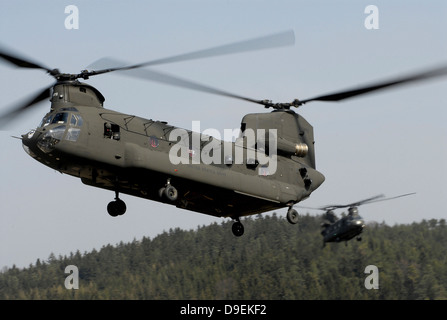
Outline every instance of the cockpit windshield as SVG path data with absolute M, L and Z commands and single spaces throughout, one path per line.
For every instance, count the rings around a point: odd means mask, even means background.
M 66 124 L 68 120 L 68 113 L 64 112 L 55 114 L 51 122 L 51 123 Z
M 69 113 L 63 112 L 58 112 L 60 113 L 46 115 L 41 122 L 39 126 L 39 127 L 43 127 L 48 125 L 51 124 L 57 123 L 58 124 L 66 124 L 68 120 Z
M 78 113 L 66 112 L 58 112 L 54 114 L 47 114 L 42 120 L 39 126 L 41 128 L 45 127 L 49 125 L 57 124 L 56 128 L 52 127 L 50 133 L 57 129 L 59 134 L 59 140 L 66 140 L 76 142 L 80 134 L 83 123 L 84 122 L 82 118 Z M 75 110 L 70 110 L 62 109 L 65 111 L 77 111 L 75 108 L 69 108 Z
M 348 215 L 347 218 L 349 220 L 363 220 L 363 219 L 358 213 L 353 215 Z
M 72 127 L 73 126 L 81 127 L 83 122 L 81 117 L 78 113 L 77 109 L 72 107 L 63 108 L 59 109 L 57 113 L 49 113 L 44 117 L 38 127 L 44 127 L 50 124 L 65 124 L 69 123 Z
M 76 126 L 81 127 L 83 123 L 83 121 L 80 115 L 76 114 L 71 114 L 68 112 L 59 112 L 55 114 L 48 114 L 44 117 L 39 125 L 39 127 L 44 127 L 50 124 L 65 124 L 69 123 L 72 126 Z

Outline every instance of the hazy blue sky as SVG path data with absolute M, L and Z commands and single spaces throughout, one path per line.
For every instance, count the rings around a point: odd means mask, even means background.
M 157 66 L 155 69 L 249 97 L 285 102 L 298 98 L 303 99 L 447 62 L 447 4 L 446 0 L 432 1 L 216 1 L 0 1 L 0 43 L 52 68 L 60 68 L 63 72 L 76 73 L 101 57 L 112 57 L 135 63 L 293 29 L 297 43 L 291 47 Z M 389 196 L 416 191 L 416 196 L 361 207 L 360 213 L 366 219 L 390 224 L 446 218 L 447 180 L 447 78 L 335 103 L 312 102 L 298 110 L 315 128 L 317 169 L 326 176 L 326 182 L 302 205 L 311 206 L 352 202 L 382 193 Z M 40 106 L 0 134 L 2 150 L 0 154 L 0 266 L 27 266 L 38 258 L 46 260 L 50 253 L 68 255 L 78 249 L 82 252 L 147 236 L 152 237 L 171 228 L 195 228 L 220 219 L 129 196 L 122 195 L 128 209 L 124 216 L 113 218 L 106 213 L 106 204 L 115 197 L 112 192 L 83 185 L 80 180 L 54 171 L 35 161 L 23 151 L 20 141 L 12 138 L 35 128 L 51 104 L 45 100 Z M 262 107 L 246 102 L 129 78 L 114 73 L 91 78 L 87 81 L 106 96 L 105 107 L 147 118 L 162 120 L 183 128 L 191 128 L 191 121 L 200 120 L 202 129 L 215 128 L 219 130 L 238 128 L 245 113 L 264 112 Z M 0 108 L 4 109 L 50 84 L 54 80 L 42 71 L 19 69 L 0 63 Z M 379 29 L 369 31 L 365 26 L 365 8 L 372 4 L 379 8 Z M 65 8 L 75 4 L 79 10 L 79 29 L 65 29 Z M 285 208 L 277 213 L 285 215 Z

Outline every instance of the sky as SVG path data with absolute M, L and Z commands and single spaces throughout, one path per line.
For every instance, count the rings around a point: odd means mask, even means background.
M 98 59 L 106 57 L 137 63 L 285 31 L 294 30 L 296 41 L 292 46 L 157 66 L 153 69 L 255 99 L 270 99 L 276 102 L 289 102 L 296 98 L 303 99 L 437 66 L 447 64 L 447 4 L 444 0 L 416 1 L 296 1 L 231 0 L 151 1 L 19 1 L 1 0 L 0 5 L 0 44 L 49 67 L 76 74 Z M 360 208 L 360 214 L 368 221 L 384 222 L 391 225 L 446 218 L 447 180 L 447 77 L 334 103 L 311 102 L 296 111 L 314 126 L 317 169 L 325 175 L 326 181 L 301 205 L 313 207 L 350 203 L 379 194 L 391 197 L 412 192 L 416 195 L 390 201 L 366 205 Z M 0 132 L 1 151 L 0 156 L 0 267 L 27 267 L 38 259 L 46 261 L 51 253 L 64 256 L 78 250 L 82 253 L 107 245 L 155 236 L 172 228 L 192 229 L 225 220 L 126 195 L 120 197 L 127 205 L 127 214 L 113 219 L 107 214 L 106 206 L 114 197 L 113 192 L 83 185 L 79 179 L 58 173 L 34 160 L 24 152 L 20 141 L 11 137 L 21 135 L 36 127 L 49 109 L 50 101 L 45 101 Z M 248 113 L 271 112 L 256 104 L 127 77 L 112 73 L 90 78 L 87 82 L 104 94 L 106 108 L 151 119 L 167 121 L 174 126 L 191 129 L 192 121 L 200 121 L 201 132 L 209 127 L 219 130 L 239 128 L 242 117 Z M 53 79 L 40 70 L 19 69 L 6 63 L 0 63 L 0 110 L 5 110 L 52 83 Z M 67 29 L 65 8 L 73 4 L 78 10 L 78 29 Z M 367 27 L 371 12 L 364 9 L 373 4 L 378 11 L 377 29 Z M 285 216 L 286 208 L 276 212 Z M 309 210 L 297 209 L 305 215 Z

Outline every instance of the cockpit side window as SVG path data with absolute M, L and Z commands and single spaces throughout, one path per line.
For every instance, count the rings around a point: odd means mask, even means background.
M 80 134 L 81 129 L 78 127 L 81 127 L 83 123 L 83 120 L 81 116 L 77 114 L 71 114 L 70 121 L 70 125 L 67 131 L 66 140 L 76 142 Z
M 77 117 L 77 126 L 80 127 L 83 125 L 83 120 L 81 116 L 79 115 L 75 116 Z
M 81 127 L 83 123 L 82 117 L 79 115 L 73 114 L 71 115 L 70 124 L 72 126 L 76 126 Z
M 71 115 L 70 124 L 72 126 L 76 126 L 77 120 L 75 115 L 73 114 Z
M 46 115 L 42 120 L 38 127 L 44 127 L 51 123 L 53 116 L 54 115 Z

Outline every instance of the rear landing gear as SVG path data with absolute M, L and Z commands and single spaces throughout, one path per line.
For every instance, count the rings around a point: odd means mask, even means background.
M 178 198 L 178 193 L 177 189 L 173 186 L 172 186 L 170 182 L 170 178 L 168 178 L 165 187 L 159 188 L 159 194 L 160 198 L 166 197 L 165 198 L 172 202 L 176 201 Z
M 121 215 L 123 215 L 126 211 L 126 206 L 125 202 L 120 199 L 119 198 L 119 192 L 117 191 L 115 191 L 116 196 L 114 201 L 112 201 L 108 204 L 107 209 L 108 212 L 110 216 L 115 217 Z
M 232 231 L 235 236 L 239 237 L 243 235 L 244 233 L 244 227 L 242 223 L 240 221 L 238 217 L 234 223 L 233 223 L 232 227 Z

